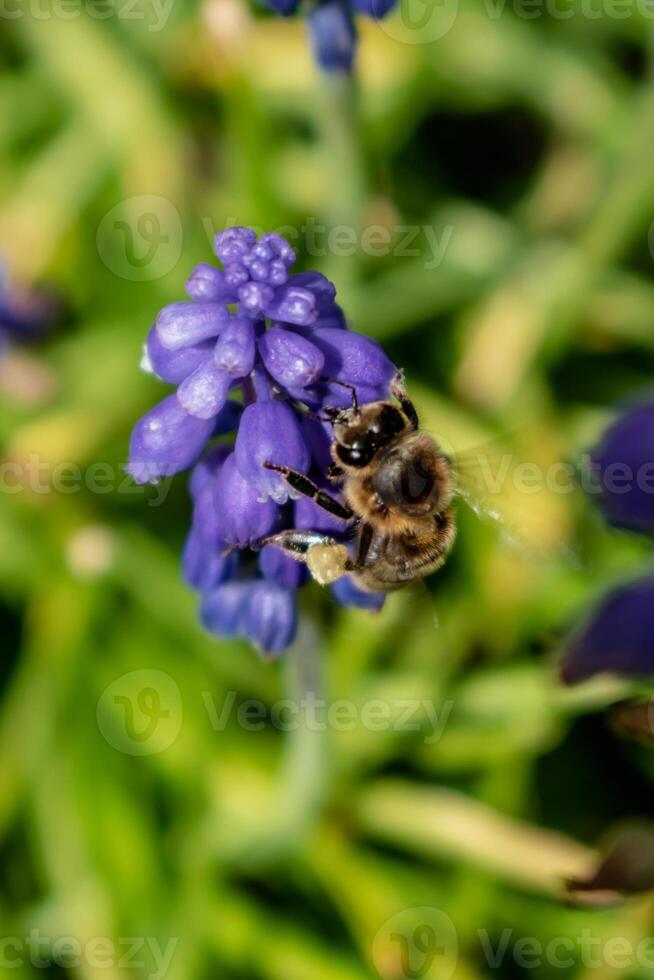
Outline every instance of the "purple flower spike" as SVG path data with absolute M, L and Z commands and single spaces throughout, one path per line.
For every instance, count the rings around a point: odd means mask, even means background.
M 214 355 L 215 364 L 223 371 L 235 378 L 242 378 L 249 374 L 254 367 L 255 355 L 255 338 L 254 325 L 252 320 L 240 318 L 232 318 L 224 328 L 216 344 Z
M 296 592 L 309 578 L 307 567 L 273 546 L 260 547 L 263 539 L 276 532 L 291 528 L 323 531 L 347 543 L 350 526 L 291 489 L 285 477 L 263 465 L 270 462 L 310 476 L 336 497 L 339 491 L 324 476 L 331 460 L 332 425 L 310 416 L 329 405 L 350 405 L 351 393 L 325 379 L 341 380 L 355 385 L 360 405 L 386 396 L 395 368 L 375 342 L 349 331 L 332 283 L 317 272 L 290 274 L 296 252 L 274 232 L 257 238 L 249 229 L 235 227 L 216 236 L 216 251 L 224 269 L 198 264 L 186 284 L 190 302 L 173 303 L 162 310 L 148 337 L 143 366 L 178 389 L 136 424 L 132 437 L 128 470 L 138 482 L 152 481 L 194 465 L 189 483 L 194 518 L 182 554 L 183 579 L 202 596 L 201 617 L 207 629 L 218 636 L 245 637 L 266 654 L 277 654 L 292 642 L 297 624 Z M 379 609 L 383 598 L 362 593 L 347 576 L 332 588 L 338 603 L 368 609 Z
M 294 593 L 271 582 L 261 581 L 253 586 L 247 605 L 244 627 L 247 635 L 255 647 L 265 654 L 270 656 L 281 653 L 293 642 L 297 627 L 297 606 Z
M 236 301 L 236 290 L 233 284 L 228 282 L 224 272 L 206 263 L 200 263 L 195 268 L 186 283 L 186 292 L 190 299 L 196 302 L 223 303 L 232 303 Z
M 356 45 L 356 32 L 352 17 L 345 3 L 340 0 L 329 0 L 329 2 L 315 6 L 308 14 L 308 27 L 314 55 L 319 65 L 327 71 L 335 71 L 350 72 L 353 64 Z
M 197 369 L 204 361 L 210 359 L 214 345 L 212 341 L 206 341 L 195 346 L 187 347 L 172 351 L 162 345 L 159 335 L 154 326 L 150 332 L 146 343 L 142 365 L 145 369 L 157 375 L 161 380 L 174 384 L 178 384 Z
M 226 398 L 232 379 L 209 359 L 202 364 L 187 378 L 182 382 L 178 389 L 177 396 L 182 406 L 189 414 L 201 419 L 213 419 L 220 411 L 225 403 Z
M 235 456 L 232 452 L 222 466 L 216 485 L 216 507 L 226 545 L 241 548 L 255 547 L 272 529 L 277 517 L 277 509 L 271 499 L 261 503 L 256 487 L 241 475 L 236 464 Z
M 235 446 L 236 463 L 243 478 L 256 487 L 260 499 L 272 498 L 278 504 L 284 504 L 290 495 L 288 485 L 279 474 L 262 466 L 266 462 L 283 465 L 304 473 L 308 470 L 310 463 L 309 451 L 303 439 L 299 424 L 291 408 L 280 401 L 270 401 L 249 405 L 243 413 Z
M 200 455 L 211 433 L 213 422 L 193 417 L 184 411 L 174 393 L 162 401 L 138 422 L 133 431 L 130 443 L 130 459 L 126 470 L 138 484 L 157 482 L 161 477 L 175 474 L 188 468 Z
M 637 582 L 628 584 L 613 591 L 602 601 L 589 622 L 571 642 L 565 655 L 561 671 L 564 682 L 571 684 L 601 673 L 611 673 L 634 676 L 654 675 L 654 578 L 648 577 Z
M 310 385 L 320 377 L 323 371 L 324 357 L 320 350 L 306 338 L 279 328 L 268 330 L 260 339 L 259 348 L 265 367 L 274 379 L 286 388 L 303 387 Z
M 216 337 L 228 320 L 228 313 L 224 306 L 214 303 L 179 302 L 164 307 L 157 317 L 156 328 L 162 345 L 171 350 L 192 346 L 211 337 Z
M 654 535 L 654 403 L 639 405 L 622 415 L 605 433 L 600 443 L 593 453 L 593 462 L 601 477 L 601 503 L 608 521 L 615 526 Z

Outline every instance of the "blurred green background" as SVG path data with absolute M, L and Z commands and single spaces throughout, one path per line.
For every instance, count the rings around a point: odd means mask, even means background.
M 183 476 L 158 488 L 135 488 L 122 474 L 130 428 L 168 389 L 138 370 L 141 344 L 159 307 L 182 297 L 184 279 L 197 261 L 211 261 L 211 234 L 232 222 L 288 231 L 304 268 L 319 268 L 333 279 L 353 327 L 381 340 L 406 373 L 426 425 L 458 450 L 530 426 L 529 454 L 573 458 L 596 439 L 619 400 L 653 383 L 654 301 L 650 223 L 654 220 L 653 7 L 633 2 L 526 4 L 463 0 L 436 5 L 419 29 L 397 12 L 383 26 L 362 22 L 356 105 L 343 80 L 324 79 L 313 66 L 301 19 L 280 20 L 238 0 L 109 3 L 6 0 L 0 20 L 0 251 L 15 282 L 51 284 L 67 299 L 67 322 L 42 347 L 8 352 L 0 374 L 0 429 L 5 477 L 0 502 L 0 630 L 3 651 L 0 714 L 0 976 L 251 980 L 555 978 L 652 977 L 652 951 L 632 952 L 651 932 L 653 903 L 645 897 L 605 911 L 576 908 L 561 899 L 561 879 L 593 866 L 595 846 L 610 825 L 652 813 L 654 765 L 646 747 L 614 737 L 605 710 L 630 691 L 624 682 L 604 677 L 567 691 L 557 681 L 557 660 L 567 633 L 609 586 L 652 565 L 646 542 L 605 529 L 600 515 L 577 495 L 552 495 L 540 504 L 542 543 L 566 545 L 536 560 L 463 511 L 456 552 L 425 590 L 396 594 L 379 617 L 338 608 L 316 585 L 304 590 L 301 637 L 287 658 L 267 664 L 243 643 L 216 642 L 197 625 L 196 599 L 180 581 L 179 556 L 190 513 Z M 418 928 L 431 924 L 442 952 L 422 958 Z M 291 708 L 310 695 L 321 703 L 316 716 Z M 582 936 L 597 938 L 589 959 Z

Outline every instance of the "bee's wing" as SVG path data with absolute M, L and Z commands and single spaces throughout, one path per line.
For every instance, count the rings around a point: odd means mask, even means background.
M 567 462 L 561 446 L 550 434 L 522 429 L 516 438 L 499 439 L 479 447 L 451 456 L 455 493 L 480 518 L 495 525 L 502 538 L 512 545 L 534 555 L 575 558 L 570 542 L 575 501 L 579 493 L 574 466 Z

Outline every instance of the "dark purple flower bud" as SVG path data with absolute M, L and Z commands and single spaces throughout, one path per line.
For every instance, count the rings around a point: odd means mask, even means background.
M 300 326 L 310 326 L 317 318 L 316 298 L 310 290 L 288 283 L 276 289 L 264 308 L 265 315 L 272 319 Z
M 192 346 L 212 337 L 216 337 L 227 321 L 229 314 L 223 305 L 212 303 L 179 302 L 168 305 L 161 310 L 157 318 L 156 327 L 162 345 L 170 350 L 174 350 Z
M 186 283 L 186 291 L 191 300 L 198 302 L 223 303 L 232 303 L 236 301 L 236 291 L 233 285 L 227 282 L 224 272 L 206 263 L 200 263 L 195 268 Z
M 565 683 L 574 683 L 604 672 L 626 675 L 654 675 L 654 578 L 648 577 L 616 589 L 602 601 L 587 624 L 570 642 L 564 657 L 561 673 Z
M 262 549 L 259 555 L 259 567 L 265 578 L 286 589 L 297 589 L 308 579 L 308 571 L 304 564 L 289 557 L 280 549 L 274 546 L 268 545 Z
M 236 463 L 235 454 L 231 453 L 222 466 L 216 484 L 216 507 L 223 534 L 227 545 L 242 548 L 254 546 L 272 530 L 277 517 L 277 508 L 271 500 L 261 501 L 257 488 L 240 473 Z
M 598 470 L 601 480 L 601 504 L 608 521 L 615 526 L 654 535 L 654 403 L 637 406 L 620 417 L 606 432 L 592 455 L 594 467 Z
M 335 301 L 336 290 L 333 284 L 323 274 L 316 272 L 307 272 L 293 275 L 288 281 L 288 287 L 298 287 L 307 290 L 313 294 L 315 301 L 315 307 L 318 315 L 311 325 L 313 329 L 320 327 L 330 327 L 344 329 L 346 324 L 343 312 Z
M 174 384 L 178 384 L 197 369 L 205 361 L 211 359 L 214 341 L 205 341 L 197 345 L 176 350 L 171 350 L 163 346 L 156 328 L 152 327 L 147 339 L 142 366 L 158 376 L 161 380 Z
M 397 0 L 351 0 L 353 10 L 357 13 L 376 19 L 382 19 L 397 5 Z
M 275 380 L 285 387 L 304 387 L 311 384 L 323 374 L 324 356 L 318 348 L 303 336 L 276 327 L 264 333 L 259 340 L 259 350 L 265 367 Z
M 252 320 L 248 319 L 233 317 L 223 329 L 215 347 L 214 358 L 215 364 L 223 371 L 232 377 L 239 378 L 247 376 L 253 370 L 256 350 L 254 325 Z
M 307 271 L 309 272 L 297 273 L 291 276 L 288 281 L 289 287 L 296 287 L 310 291 L 314 297 L 316 309 L 321 312 L 330 307 L 334 304 L 336 295 L 336 289 L 333 283 L 321 273 L 314 271 Z
M 388 397 L 390 383 L 397 370 L 378 343 L 367 337 L 353 332 L 330 328 L 321 328 L 313 331 L 311 339 L 322 351 L 325 357 L 324 376 L 355 385 L 362 402 Z M 329 403 L 335 405 L 349 404 L 351 397 L 347 391 L 331 385 Z
M 253 585 L 248 599 L 244 627 L 247 635 L 255 647 L 266 655 L 274 655 L 282 652 L 293 642 L 297 627 L 297 606 L 294 592 L 267 581 L 258 581 Z
M 273 301 L 274 292 L 272 288 L 264 283 L 249 281 L 238 290 L 239 304 L 239 313 L 246 317 L 255 317 L 259 316 L 266 306 Z
M 312 8 L 308 15 L 308 27 L 315 58 L 319 65 L 327 71 L 351 71 L 356 47 L 356 33 L 352 17 L 344 2 L 337 0 L 329 0 Z
M 208 592 L 231 575 L 235 566 L 235 560 L 233 556 L 225 556 L 207 542 L 196 528 L 192 527 L 186 539 L 182 555 L 182 569 L 184 581 L 192 588 L 202 592 Z
M 214 422 L 190 416 L 181 406 L 176 395 L 171 394 L 143 417 L 135 426 L 130 441 L 130 458 L 127 471 L 137 483 L 155 482 L 163 476 L 169 476 L 187 469 L 198 458 L 211 434 Z
M 385 595 L 381 593 L 371 593 L 365 592 L 357 587 L 350 576 L 343 576 L 331 585 L 330 589 L 337 602 L 344 606 L 374 611 L 378 611 L 383 607 L 385 600 Z
M 200 611 L 201 620 L 206 629 L 216 635 L 223 637 L 234 637 L 244 634 L 244 627 L 245 617 L 253 585 L 252 581 L 229 581 L 222 584 L 204 596 Z
M 238 261 L 242 259 L 256 243 L 256 233 L 250 229 L 243 227 L 232 227 L 216 234 L 214 241 L 214 250 L 216 255 L 224 265 L 234 260 Z
M 310 454 L 302 436 L 299 423 L 292 409 L 280 400 L 250 404 L 243 413 L 235 443 L 236 462 L 241 475 L 256 488 L 259 498 L 271 497 L 278 504 L 284 504 L 289 496 L 289 488 L 281 475 L 262 466 L 266 462 L 287 466 L 305 474 L 310 466 Z
M 232 378 L 214 364 L 213 359 L 209 359 L 179 385 L 177 396 L 180 403 L 189 414 L 201 419 L 213 419 L 220 411 L 225 403 Z

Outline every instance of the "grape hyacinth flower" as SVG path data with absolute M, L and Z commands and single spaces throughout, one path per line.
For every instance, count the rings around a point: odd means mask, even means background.
M 355 15 L 362 15 L 378 20 L 382 19 L 396 6 L 397 0 L 325 0 L 314 4 L 308 9 L 307 20 L 311 44 L 317 62 L 325 71 L 332 72 L 339 71 L 348 73 L 352 70 L 357 42 L 357 33 L 355 23 Z M 283 16 L 289 16 L 297 13 L 301 0 L 263 0 L 267 5 Z
M 574 683 L 603 672 L 634 676 L 654 675 L 654 576 L 649 575 L 613 590 L 603 599 L 586 624 L 570 641 L 562 664 L 562 677 L 568 683 Z M 638 404 L 625 411 L 607 430 L 591 455 L 593 468 L 599 478 L 600 505 L 608 522 L 615 527 L 654 536 L 654 403 L 650 401 Z
M 297 589 L 307 580 L 306 568 L 271 545 L 259 550 L 259 542 L 272 532 L 291 527 L 327 531 L 344 539 L 346 526 L 304 496 L 296 500 L 283 477 L 263 464 L 270 463 L 291 467 L 324 485 L 331 437 L 329 424 L 315 418 L 326 407 L 348 406 L 352 394 L 343 385 L 354 386 L 361 404 L 387 397 L 396 368 L 376 342 L 348 329 L 332 283 L 317 272 L 291 274 L 296 254 L 284 239 L 272 233 L 258 237 L 248 228 L 231 228 L 215 236 L 215 252 L 223 267 L 198 264 L 185 285 L 190 300 L 169 305 L 160 312 L 146 342 L 142 367 L 177 388 L 139 421 L 132 432 L 128 470 L 137 483 L 154 482 L 192 467 L 189 487 L 194 514 L 182 557 L 184 580 L 201 595 L 201 620 L 209 631 L 221 637 L 246 637 L 267 655 L 278 654 L 291 644 L 297 627 Z M 348 578 L 332 587 L 335 600 L 345 605 L 379 609 L 384 599 L 362 593 Z

